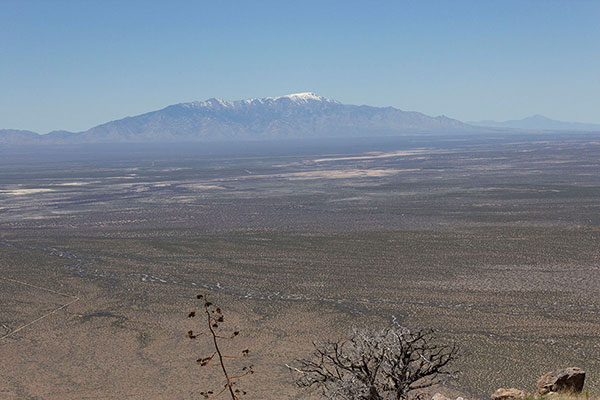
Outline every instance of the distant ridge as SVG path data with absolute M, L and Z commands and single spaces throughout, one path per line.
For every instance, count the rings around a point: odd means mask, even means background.
M 23 130 L 8 129 L 0 130 L 0 143 L 13 144 L 34 144 L 38 142 L 40 137 L 37 133 L 31 131 Z
M 500 128 L 536 130 L 577 131 L 600 131 L 600 124 L 593 124 L 573 122 L 567 122 L 554 120 L 541 115 L 535 115 L 518 120 L 512 120 L 500 122 L 488 120 L 480 121 L 471 121 L 466 123 L 476 126 Z
M 30 131 L 0 130 L 0 144 L 65 144 L 88 143 L 223 141 L 232 140 L 272 140 L 290 138 L 360 137 L 395 135 L 419 133 L 459 133 L 478 132 L 482 130 L 444 116 L 433 117 L 417 112 L 409 112 L 390 107 L 378 107 L 349 105 L 309 92 L 303 92 L 276 97 L 256 98 L 230 102 L 214 98 L 203 101 L 175 104 L 159 110 L 102 124 L 83 132 L 73 133 L 59 130 L 42 136 Z

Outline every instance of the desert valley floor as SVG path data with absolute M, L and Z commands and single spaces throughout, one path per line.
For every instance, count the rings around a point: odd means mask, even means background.
M 227 150 L 198 145 L 161 152 L 157 147 L 145 151 L 104 149 L 93 158 L 82 148 L 36 154 L 3 149 L 0 160 L 0 399 L 193 399 L 203 390 L 219 388 L 218 371 L 202 369 L 194 361 L 209 350 L 207 339 L 189 340 L 185 332 L 203 328 L 186 314 L 198 305 L 195 293 L 208 293 L 222 308 L 229 326 L 242 332 L 230 351 L 248 347 L 256 372 L 242 381 L 250 399 L 307 399 L 313 397 L 295 387 L 285 364 L 310 353 L 312 340 L 340 337 L 354 326 L 398 323 L 408 327 L 435 328 L 442 339 L 459 342 L 461 350 L 454 385 L 473 397 L 486 398 L 499 386 L 531 389 L 542 372 L 574 365 L 588 370 L 587 390 L 600 392 L 600 136 L 574 136 L 505 137 L 492 139 L 405 139 L 260 148 L 258 144 Z

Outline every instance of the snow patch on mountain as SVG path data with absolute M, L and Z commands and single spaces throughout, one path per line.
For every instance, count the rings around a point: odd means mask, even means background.
M 301 92 L 275 97 L 253 98 L 231 102 L 221 99 L 213 98 L 203 101 L 197 101 L 178 104 L 185 108 L 195 109 L 198 108 L 234 108 L 245 105 L 259 105 L 270 104 L 285 101 L 289 101 L 300 105 L 315 102 L 338 104 L 342 104 L 335 100 L 318 95 L 312 92 Z
M 303 104 L 312 101 L 322 102 L 339 103 L 337 101 L 324 97 L 317 95 L 312 92 L 304 92 L 300 93 L 296 93 L 277 97 L 269 97 L 265 99 L 267 99 L 275 101 L 283 99 L 288 99 L 294 102 Z

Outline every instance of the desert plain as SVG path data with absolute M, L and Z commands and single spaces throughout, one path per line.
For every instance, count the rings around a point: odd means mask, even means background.
M 195 294 L 205 293 L 224 310 L 226 328 L 240 331 L 239 337 L 223 345 L 232 354 L 248 347 L 249 357 L 231 361 L 232 371 L 251 362 L 256 372 L 240 380 L 248 399 L 311 399 L 319 396 L 295 387 L 287 365 L 311 352 L 311 341 L 341 337 L 353 327 L 399 324 L 412 328 L 434 328 L 442 341 L 458 342 L 460 350 L 455 379 L 447 383 L 472 398 L 486 398 L 498 387 L 520 387 L 531 390 L 542 372 L 575 365 L 588 371 L 586 390 L 599 395 L 600 389 L 600 135 L 548 135 L 478 138 L 418 137 L 340 142 L 289 143 L 278 146 L 197 144 L 172 148 L 107 147 L 30 151 L 3 148 L 0 162 L 0 399 L 197 399 L 201 391 L 220 389 L 219 370 L 199 367 L 195 360 L 211 351 L 207 335 L 191 341 L 185 332 L 206 330 L 200 320 L 187 318 L 189 311 L 202 308 Z

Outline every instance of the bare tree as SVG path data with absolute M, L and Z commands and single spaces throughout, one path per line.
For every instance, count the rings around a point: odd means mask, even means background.
M 208 300 L 208 295 L 197 294 L 196 298 L 203 301 L 205 322 L 210 338 L 211 346 L 213 350 L 211 354 L 205 357 L 198 358 L 197 363 L 202 367 L 215 366 L 220 368 L 224 379 L 224 383 L 220 390 L 208 390 L 199 393 L 205 398 L 213 398 L 225 393 L 233 400 L 240 400 L 246 392 L 236 387 L 239 379 L 254 372 L 252 365 L 244 366 L 239 373 L 235 375 L 231 375 L 225 362 L 225 359 L 235 359 L 243 357 L 247 357 L 249 353 L 248 349 L 242 350 L 239 355 L 227 355 L 223 353 L 220 344 L 220 340 L 232 340 L 239 335 L 239 331 L 235 331 L 228 333 L 224 333 L 221 326 L 224 322 L 224 317 L 221 309 Z M 190 329 L 186 335 L 191 339 L 195 339 L 203 333 L 196 333 Z M 196 311 L 190 311 L 187 318 L 192 318 L 196 317 Z
M 321 343 L 313 343 L 315 350 L 310 358 L 297 360 L 296 365 L 290 367 L 294 374 L 298 385 L 305 388 L 316 387 L 320 388 L 326 398 L 340 400 L 406 400 L 410 391 L 431 386 L 440 382 L 441 376 L 450 374 L 444 368 L 456 358 L 458 347 L 454 344 L 446 345 L 436 343 L 432 330 L 411 331 L 405 328 L 393 326 L 377 330 L 370 329 L 354 330 L 346 339 Z

